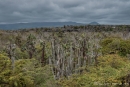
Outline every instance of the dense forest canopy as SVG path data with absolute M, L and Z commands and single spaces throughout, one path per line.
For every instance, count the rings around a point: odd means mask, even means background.
M 97 87 L 106 86 L 110 87 L 126 86 L 130 85 L 130 25 L 94 25 L 68 26 L 66 25 L 62 27 L 46 28 L 38 28 L 14 30 L 0 30 L 0 87 Z

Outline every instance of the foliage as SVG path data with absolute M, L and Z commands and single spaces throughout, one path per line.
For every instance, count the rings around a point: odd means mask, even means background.
M 0 65 L 1 71 L 0 75 L 1 79 L 0 85 L 3 87 L 7 86 L 12 87 L 26 87 L 30 86 L 33 87 L 33 81 L 29 75 L 24 75 L 21 71 L 21 65 L 20 63 L 17 67 L 17 62 L 16 60 L 16 65 L 15 69 L 17 70 L 13 71 L 11 67 L 11 62 L 9 58 L 5 55 L 4 54 L 0 54 L 0 63 L 1 61 Z M 22 62 L 20 62 L 23 64 L 26 64 Z
M 127 54 L 130 54 L 130 40 L 125 40 L 118 38 L 105 38 L 105 39 L 100 42 L 102 43 L 100 43 L 102 47 L 101 52 L 102 50 L 103 54 L 106 54 L 117 53 L 122 56 L 127 56 Z
M 52 75 L 49 67 L 48 66 L 42 67 L 40 67 L 40 65 L 38 61 L 34 59 L 20 59 L 15 61 L 15 68 L 13 71 L 11 67 L 11 62 L 9 58 L 4 54 L 0 54 L 0 71 L 1 69 L 0 74 L 0 86 L 3 87 L 7 86 L 12 87 L 30 87 L 28 86 L 33 87 L 48 87 L 46 86 L 50 87 L 48 85 L 48 83 L 52 83 L 53 82 L 53 85 L 56 85 Z M 52 82 L 50 82 L 51 80 Z
M 28 53 L 26 51 L 22 51 L 20 48 L 16 48 L 15 51 L 15 58 L 18 59 L 28 59 L 29 57 Z
M 125 58 L 122 58 L 122 57 L 116 54 L 112 54 L 114 55 L 107 55 L 99 57 L 98 58 L 98 65 L 102 67 L 110 66 L 111 67 L 117 69 L 121 68 L 121 67 L 126 65 L 126 61 L 129 61 Z
M 8 57 L 3 54 L 0 54 L 0 84 L 2 87 L 7 86 L 8 86 L 8 82 L 10 82 L 8 80 L 10 76 L 11 72 L 12 74 L 11 67 L 11 62 Z
M 59 82 L 59 84 L 64 87 L 89 87 L 96 86 L 96 85 L 100 87 L 102 85 L 113 85 L 111 84 L 115 83 L 121 84 L 121 79 L 118 78 L 122 78 L 120 77 L 127 75 L 129 73 L 130 65 L 129 60 L 127 58 L 123 58 L 120 56 L 116 54 L 110 54 L 112 55 L 107 55 L 99 57 L 98 57 L 97 61 L 98 59 L 98 65 L 94 67 L 95 66 L 90 66 L 88 71 L 81 74 L 82 75 L 77 75 L 77 74 L 72 76 L 68 79 L 63 79 L 65 80 L 61 79 Z

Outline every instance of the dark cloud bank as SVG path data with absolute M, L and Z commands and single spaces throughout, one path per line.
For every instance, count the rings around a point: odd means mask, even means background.
M 98 22 L 101 24 L 130 24 L 130 0 L 0 0 L 0 23 L 7 23 L 26 22 L 52 22 L 56 21 L 58 22 L 73 21 L 83 23 L 88 23 L 94 21 Z

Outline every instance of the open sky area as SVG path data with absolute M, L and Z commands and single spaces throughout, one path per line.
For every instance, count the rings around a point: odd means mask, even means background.
M 66 22 L 70 21 L 82 23 L 89 23 L 95 21 L 100 23 L 101 24 L 130 24 L 130 0 L 0 0 L 0 22 L 1 24 L 6 23 L 10 23 L 29 22 Z

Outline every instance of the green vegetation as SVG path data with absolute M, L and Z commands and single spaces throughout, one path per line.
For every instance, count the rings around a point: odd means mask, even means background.
M 127 58 L 123 58 L 116 54 L 112 54 L 108 55 L 102 56 L 98 58 L 98 62 L 99 62 L 97 66 L 96 67 L 92 66 L 88 68 L 89 69 L 80 75 L 74 75 L 68 79 L 62 79 L 58 82 L 63 86 L 61 87 L 97 87 L 97 86 L 99 87 L 107 85 L 107 86 L 111 87 L 113 85 L 121 84 L 121 79 L 119 79 L 119 78 L 124 76 L 128 74 L 130 69 L 130 62 Z
M 10 59 L 5 55 L 4 54 L 0 54 L 0 66 L 1 67 L 0 70 L 1 70 L 1 73 L 0 73 L 0 85 L 1 87 L 46 87 L 47 85 L 49 85 L 48 83 L 50 82 L 53 83 L 53 82 L 56 82 L 54 80 L 51 72 L 50 72 L 50 69 L 49 66 L 44 66 L 44 67 L 41 67 L 38 61 L 34 59 L 20 59 L 15 61 L 15 69 L 13 71 L 11 67 L 11 62 Z M 50 84 L 50 85 L 53 85 L 53 84 Z M 53 82 L 50 81 L 53 81 Z
M 130 54 L 130 40 L 125 40 L 118 38 L 108 38 L 104 39 L 101 43 L 102 48 L 103 46 L 102 52 L 105 54 L 110 53 L 108 54 L 113 53 L 117 53 L 122 56 L 128 56 L 126 55 Z
M 62 27 L 63 31 L 59 28 L 55 28 L 52 30 L 49 28 L 42 30 L 45 28 L 37 29 L 24 30 L 12 31 L 0 31 L 0 87 L 118 87 L 123 86 L 123 87 L 127 86 L 129 87 L 130 83 L 130 41 L 129 30 L 127 33 L 128 26 L 124 27 L 122 26 L 118 26 L 114 28 L 111 26 L 103 26 L 99 25 L 95 26 L 87 25 L 89 26 L 66 26 Z M 79 28 L 81 31 L 79 32 Z M 91 28 L 92 30 L 88 29 Z

